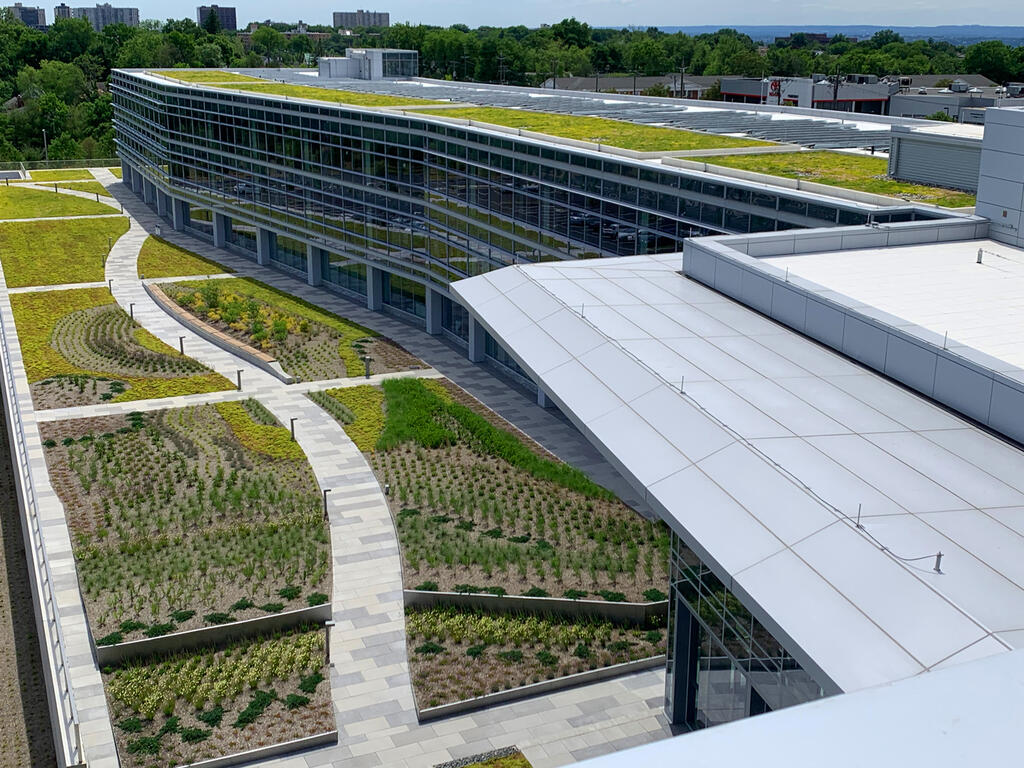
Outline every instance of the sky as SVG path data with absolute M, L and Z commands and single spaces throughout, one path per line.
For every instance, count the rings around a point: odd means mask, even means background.
M 712 25 L 794 25 L 811 29 L 814 24 L 866 24 L 883 26 L 961 24 L 1022 24 L 1019 0 L 994 0 L 971 8 L 952 0 L 863 0 L 841 3 L 830 0 L 722 0 L 712 3 L 690 3 L 677 0 L 559 0 L 520 0 L 511 4 L 492 0 L 376 0 L 368 5 L 368 0 L 332 5 L 312 0 L 293 0 L 284 6 L 277 0 L 259 0 L 255 2 L 235 2 L 240 27 L 253 20 L 299 21 L 315 24 L 331 24 L 331 11 L 364 9 L 390 12 L 392 23 L 403 21 L 447 26 L 453 24 L 507 26 L 522 24 L 531 27 L 573 16 L 594 26 L 626 27 Z M 197 4 L 174 1 L 137 0 L 141 18 L 195 18 Z M 110 0 L 112 5 L 133 5 L 133 0 Z

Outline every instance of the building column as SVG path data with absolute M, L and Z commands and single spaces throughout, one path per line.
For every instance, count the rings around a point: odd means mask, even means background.
M 670 603 L 669 634 L 672 645 L 670 649 L 670 673 L 666 678 L 666 714 L 673 725 L 693 725 L 696 720 L 697 677 L 700 648 L 700 626 L 680 595 L 673 589 L 673 595 Z
M 257 244 L 257 264 L 265 266 L 269 265 L 273 245 L 272 240 L 273 232 L 262 228 L 257 228 L 257 234 L 256 238 Z
M 168 196 L 161 190 L 156 190 L 156 207 L 158 216 L 163 217 L 167 214 L 167 200 Z
M 474 318 L 470 316 L 469 323 L 468 350 L 467 353 L 469 361 L 475 363 L 480 363 L 485 360 L 486 350 L 486 329 Z
M 121 166 L 122 170 L 122 183 L 131 189 L 132 183 L 132 178 L 133 174 L 132 167 L 126 161 L 122 160 Z
M 143 201 L 148 205 L 152 205 L 155 203 L 156 191 L 155 185 L 147 179 L 143 179 Z
M 320 286 L 322 283 L 322 270 L 323 252 L 321 248 L 308 244 L 306 248 L 307 256 L 307 268 L 306 272 L 308 285 L 313 286 Z
M 183 231 L 185 224 L 185 202 L 179 199 L 171 197 L 172 226 L 175 231 Z
M 426 333 L 433 335 L 440 335 L 442 332 L 442 295 L 427 286 L 425 293 L 426 317 Z
M 140 172 L 134 170 L 132 176 L 132 189 L 135 194 L 140 197 L 142 196 L 143 184 L 143 178 Z
M 550 399 L 541 385 L 537 384 L 537 394 L 536 403 L 541 407 L 547 409 L 556 407 L 554 403 Z
M 367 296 L 367 308 L 372 311 L 381 311 L 383 307 L 383 284 L 384 274 L 381 269 L 367 265 L 366 272 Z
M 213 232 L 213 244 L 215 248 L 224 248 L 226 243 L 226 237 L 229 225 L 229 217 L 224 214 L 214 212 L 212 216 Z

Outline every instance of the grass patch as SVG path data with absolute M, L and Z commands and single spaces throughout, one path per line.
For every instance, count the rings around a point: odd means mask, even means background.
M 122 180 L 123 176 L 123 169 L 120 167 L 107 168 L 107 170 L 117 178 Z
M 37 182 L 72 181 L 77 180 L 94 180 L 94 177 L 88 169 L 83 168 L 79 169 L 34 170 L 29 172 L 32 181 Z
M 771 175 L 797 179 L 825 185 L 950 207 L 966 207 L 975 205 L 975 196 L 965 192 L 904 182 L 888 177 L 888 160 L 880 157 L 820 150 L 816 151 L 704 157 L 699 160 L 712 164 Z
M 138 274 L 147 278 L 180 277 L 234 272 L 234 270 L 202 257 L 182 247 L 175 245 L 160 237 L 150 235 L 143 244 L 138 259 Z
M 438 105 L 446 102 L 428 100 L 411 97 L 400 97 L 371 93 L 351 92 L 311 86 L 280 83 L 272 83 L 264 81 L 259 83 L 220 85 L 216 87 L 247 91 L 257 94 L 276 95 L 358 106 L 403 106 Z
M 268 82 L 264 79 L 223 70 L 198 70 L 181 68 L 183 69 L 153 70 L 153 74 L 160 75 L 191 83 L 223 83 L 246 82 Z
M 74 190 L 95 195 L 96 194 L 107 197 L 112 197 L 112 195 L 99 181 L 83 181 L 81 182 L 66 182 L 57 184 L 58 188 Z M 106 212 L 109 213 L 113 210 L 108 207 Z
M 204 369 L 197 363 L 185 358 L 133 323 L 121 309 L 114 310 L 117 320 L 125 327 L 134 328 L 136 342 L 147 340 L 134 351 L 125 343 L 120 350 L 159 367 L 164 360 L 169 368 L 178 367 L 198 371 L 193 375 L 157 378 L 137 374 L 138 368 L 132 368 L 136 375 L 122 375 L 128 364 L 113 357 L 105 357 L 93 350 L 81 350 L 84 359 L 96 363 L 95 367 L 84 367 L 68 359 L 54 344 L 57 327 L 64 329 L 65 319 L 74 313 L 115 304 L 108 288 L 91 288 L 62 291 L 16 294 L 10 296 L 28 379 L 32 383 L 62 376 L 108 377 L 112 375 L 128 384 L 129 389 L 116 395 L 115 401 L 137 400 L 232 389 L 234 385 L 218 374 Z M 59 337 L 74 348 L 69 332 L 62 330 Z M 87 339 L 90 332 L 80 324 L 76 326 Z M 117 354 L 116 341 L 114 351 L 104 347 L 102 351 L 109 354 Z M 100 332 L 108 330 L 107 326 L 99 325 Z M 100 343 L 109 343 L 113 335 Z
M 346 408 L 353 418 L 349 423 L 342 422 L 345 430 L 361 452 L 372 452 L 377 444 L 383 431 L 385 422 L 383 410 L 384 394 L 379 388 L 365 385 L 356 387 L 333 389 L 323 394 Z
M 767 142 L 751 139 L 745 139 L 657 126 L 642 125 L 604 118 L 542 113 L 524 110 L 484 107 L 448 108 L 432 113 L 439 116 L 466 119 L 536 132 L 566 138 L 608 145 L 636 151 L 675 151 L 734 147 L 767 146 Z
M 68 195 L 17 186 L 0 186 L 0 219 L 17 219 L 68 216 L 100 215 L 115 212 L 110 207 L 104 204 Z M 4 262 L 9 258 L 5 248 Z
M 256 423 L 241 402 L 234 402 L 217 403 L 215 407 L 230 428 L 235 437 L 248 449 L 254 452 L 261 453 L 276 459 L 295 460 L 305 460 L 305 455 L 297 442 L 291 439 L 290 430 L 282 426 Z
M 66 221 L 10 222 L 0 224 L 0 257 L 8 288 L 104 281 L 104 257 L 108 250 L 108 241 L 115 242 L 130 228 L 127 216 Z M 111 209 L 105 205 L 64 195 L 53 195 L 70 201 L 103 208 L 103 213 L 110 213 Z

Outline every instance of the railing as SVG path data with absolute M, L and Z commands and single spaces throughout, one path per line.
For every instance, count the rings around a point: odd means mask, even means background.
M 51 699 L 51 711 L 60 721 L 52 723 L 57 731 L 58 759 L 62 766 L 85 766 L 85 759 L 81 738 L 79 716 L 71 686 L 66 645 L 61 627 L 52 572 L 43 542 L 37 493 L 34 487 L 24 426 L 17 398 L 6 325 L 0 317 L 0 351 L 4 373 L 4 399 L 12 436 L 12 457 L 22 492 L 25 529 L 29 543 L 31 579 L 35 584 L 36 607 L 42 626 L 40 642 L 45 670 L 47 692 Z
M 102 158 L 67 160 L 8 162 L 0 163 L 0 171 L 20 171 L 24 172 L 34 170 L 74 168 L 92 168 L 120 166 L 121 162 L 118 157 Z

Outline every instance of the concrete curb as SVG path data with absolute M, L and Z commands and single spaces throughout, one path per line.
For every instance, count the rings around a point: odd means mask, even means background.
M 258 617 L 241 621 L 190 630 L 183 632 L 104 646 L 95 646 L 96 661 L 100 667 L 143 657 L 217 645 L 230 641 L 256 636 L 279 630 L 289 629 L 306 624 L 323 624 L 332 618 L 332 606 L 329 602 L 322 605 Z
M 338 730 L 318 734 L 264 747 L 189 764 L 180 768 L 223 768 L 229 766 L 260 761 L 287 754 L 330 744 L 338 744 Z
M 417 717 L 421 723 L 499 704 L 518 700 L 545 693 L 556 691 L 662 666 L 666 663 L 666 655 L 647 658 L 600 668 L 523 686 L 431 708 L 422 709 L 417 705 Z
M 614 602 L 591 600 L 574 600 L 562 598 L 515 596 L 511 595 L 501 596 L 478 593 L 459 593 L 416 590 L 404 590 L 403 594 L 406 607 L 431 607 L 442 605 L 502 612 L 522 612 L 534 614 L 553 614 L 573 617 L 582 616 L 601 618 L 617 623 L 646 624 L 652 617 L 667 617 L 668 601 L 643 603 Z

